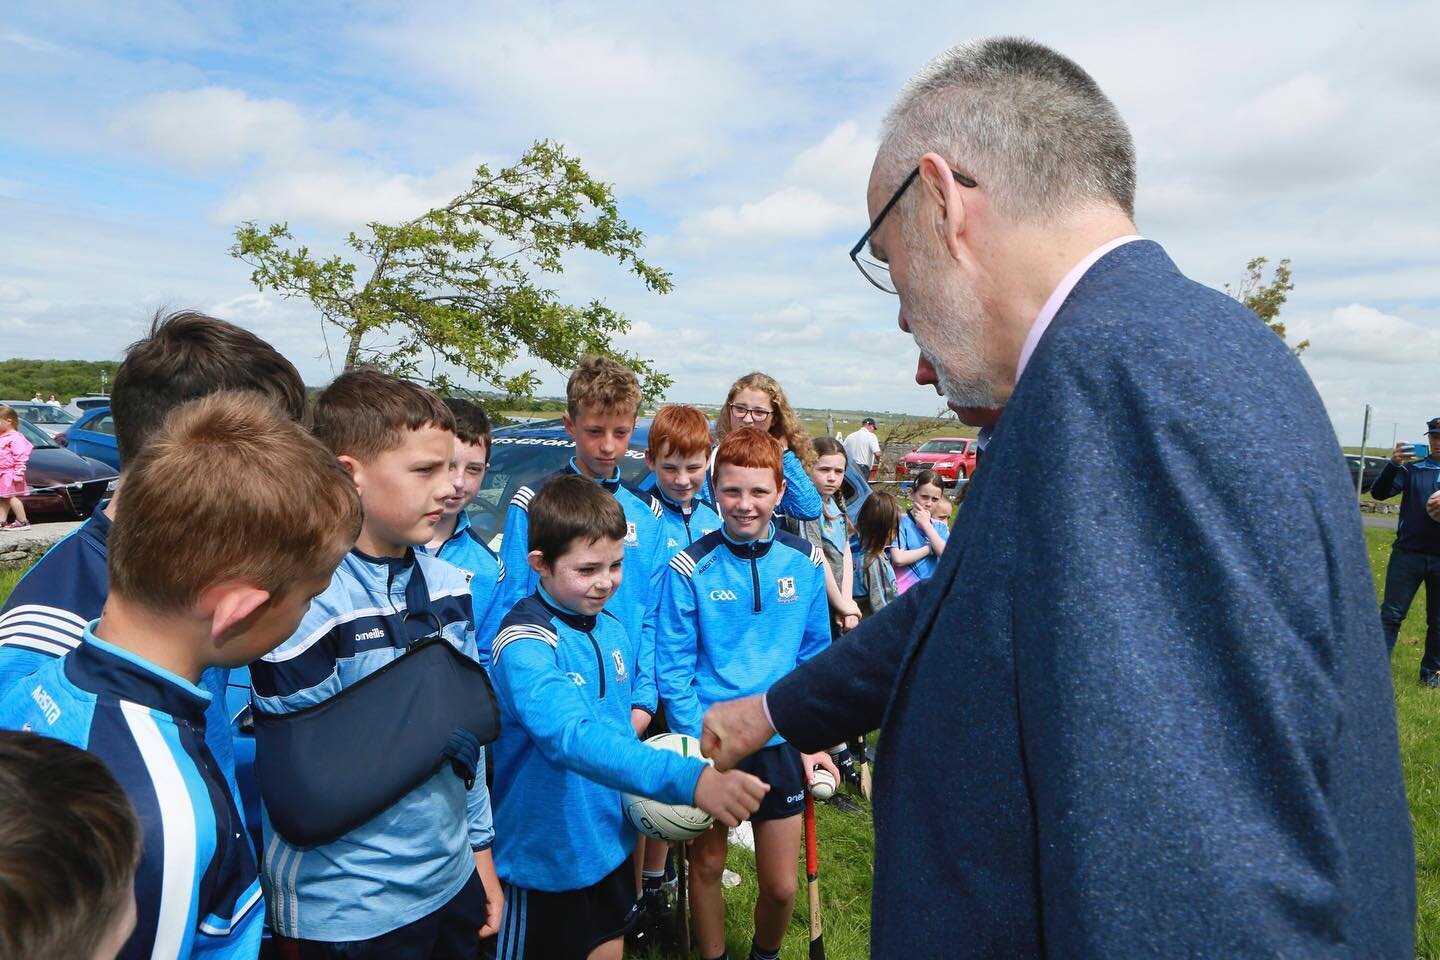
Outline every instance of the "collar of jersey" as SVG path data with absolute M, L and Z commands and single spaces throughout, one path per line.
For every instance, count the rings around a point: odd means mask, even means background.
M 104 500 L 99 503 L 90 517 L 80 528 L 84 536 L 90 539 L 103 549 L 107 548 L 109 534 L 111 527 L 111 521 L 104 511 L 110 500 Z
M 465 534 L 471 525 L 468 513 L 463 507 L 457 516 L 456 525 L 454 530 L 446 542 L 448 543 Z
M 68 678 L 84 691 L 132 702 L 201 724 L 211 697 L 209 692 L 177 675 L 95 635 L 96 620 L 87 625 L 82 643 L 64 659 L 64 669 Z
M 722 537 L 731 552 L 743 558 L 749 558 L 763 556 L 767 553 L 774 542 L 776 528 L 773 519 L 769 525 L 766 535 L 753 541 L 737 541 L 730 537 L 726 528 L 723 523 L 719 529 Z
M 415 564 L 416 550 L 412 547 L 408 547 L 402 557 L 379 557 L 370 555 L 362 551 L 357 547 L 352 547 L 350 555 L 359 560 L 365 568 L 385 576 L 387 586 L 393 583 L 396 577 L 401 573 L 407 570 Z
M 537 586 L 537 594 L 540 601 L 552 614 L 572 628 L 587 633 L 593 631 L 598 617 L 576 612 L 564 607 L 552 598 L 542 586 Z
M 617 492 L 621 485 L 621 472 L 618 465 L 610 478 L 595 478 L 587 477 L 578 467 L 576 458 L 572 457 L 568 462 L 567 467 L 568 472 L 590 479 L 613 494 Z
M 686 509 L 673 501 L 666 495 L 657 483 L 654 489 L 654 494 L 664 507 L 675 513 L 682 515 L 687 515 Z M 693 513 L 697 505 L 703 502 L 702 498 L 697 494 L 692 500 L 688 513 Z

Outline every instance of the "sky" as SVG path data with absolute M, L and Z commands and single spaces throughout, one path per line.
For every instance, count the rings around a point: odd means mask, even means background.
M 410 218 L 460 191 L 478 163 L 513 163 L 535 139 L 558 140 L 615 189 L 622 215 L 646 232 L 645 259 L 673 273 L 675 291 L 656 297 L 626 272 L 596 257 L 573 258 L 553 286 L 572 303 L 600 297 L 634 323 L 621 342 L 674 377 L 669 399 L 718 404 L 735 377 L 758 367 L 777 377 L 798 406 L 934 414 L 942 405 L 931 389 L 914 384 L 915 346 L 896 326 L 896 300 L 867 285 L 846 256 L 867 223 L 864 191 L 881 116 L 907 78 L 948 45 L 993 34 L 1027 35 L 1070 55 L 1093 75 L 1131 125 L 1139 156 L 1138 226 L 1196 280 L 1215 287 L 1237 282 L 1251 257 L 1291 258 L 1295 290 L 1281 313 L 1293 340 L 1312 340 L 1303 358 L 1343 443 L 1358 444 L 1365 404 L 1373 405 L 1372 443 L 1422 438 L 1424 421 L 1440 414 L 1440 213 L 1434 167 L 1440 148 L 1440 5 L 1433 2 L 957 3 L 929 7 L 848 3 L 191 3 L 115 1 L 7 5 L 0 25 L 0 357 L 116 359 L 161 305 L 198 308 L 240 323 L 276 344 L 314 385 L 334 376 L 318 314 L 306 303 L 255 292 L 247 267 L 226 254 L 238 221 L 284 222 L 316 252 L 335 252 L 347 231 Z M 542 367 L 542 393 L 561 392 L 564 375 Z

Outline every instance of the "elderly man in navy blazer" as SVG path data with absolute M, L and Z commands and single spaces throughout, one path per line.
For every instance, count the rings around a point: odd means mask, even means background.
M 917 381 L 936 384 L 963 420 L 982 423 L 1004 408 L 937 574 L 760 696 L 714 707 L 706 718 L 705 748 L 723 767 L 764 744 L 773 729 L 807 752 L 883 727 L 875 777 L 874 957 L 1413 957 L 1414 863 L 1387 657 L 1352 484 L 1320 397 L 1285 344 L 1236 301 L 1185 278 L 1157 243 L 1135 236 L 1133 140 L 1113 105 L 1077 64 L 1031 41 L 998 38 L 945 52 L 911 81 L 888 114 L 868 188 L 871 228 L 852 255 L 874 285 L 899 295 L 900 323 L 921 349 Z

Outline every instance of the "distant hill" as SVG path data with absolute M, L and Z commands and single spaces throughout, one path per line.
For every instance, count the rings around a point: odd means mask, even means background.
M 75 396 L 97 393 L 112 383 L 118 362 L 107 361 L 0 359 L 0 400 L 29 400 L 37 391 L 46 398 L 53 392 L 61 402 L 67 402 Z

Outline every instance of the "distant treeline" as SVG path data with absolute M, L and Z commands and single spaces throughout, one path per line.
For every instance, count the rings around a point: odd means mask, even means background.
M 118 361 L 47 360 L 8 359 L 0 361 L 0 400 L 28 401 L 37 392 L 47 398 L 54 393 L 63 404 L 76 396 L 97 393 L 112 383 Z

